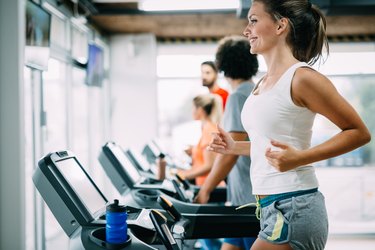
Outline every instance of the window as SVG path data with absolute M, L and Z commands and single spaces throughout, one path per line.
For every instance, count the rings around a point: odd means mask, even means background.
M 375 91 L 372 90 L 375 88 L 375 69 L 371 63 L 375 57 L 375 52 L 359 53 L 332 53 L 325 64 L 319 70 L 327 75 L 339 92 L 356 110 L 369 128 L 371 134 L 375 134 L 375 123 L 373 117 L 375 110 Z M 375 143 L 373 139 L 370 143 L 360 148 L 348 153 L 316 164 L 318 166 L 337 166 L 343 167 L 375 166 Z M 322 142 L 339 132 L 338 128 L 325 118 L 318 116 L 315 122 L 313 130 L 313 144 L 318 144 Z M 341 63 L 344 62 L 356 62 L 354 61 L 362 62 L 357 64 L 353 63 Z
M 51 42 L 52 46 L 56 46 L 60 48 L 67 49 L 69 49 L 69 43 L 67 37 L 66 27 L 67 23 L 66 21 L 54 15 L 52 15 L 51 24 Z
M 68 149 L 74 152 L 84 167 L 90 169 L 90 175 L 99 182 L 105 173 L 95 170 L 99 168 L 97 160 L 99 146 L 103 143 L 105 131 L 110 128 L 104 126 L 106 112 L 109 106 L 104 105 L 103 96 L 108 89 L 102 88 L 90 88 L 85 85 L 86 71 L 74 67 L 70 58 L 72 57 L 82 63 L 86 63 L 89 33 L 92 32 L 86 27 L 79 27 L 75 24 L 68 22 L 68 18 L 61 13 L 50 4 L 42 3 L 52 13 L 51 36 L 51 51 L 48 63 L 48 71 L 43 72 L 25 67 L 25 148 L 26 176 L 32 176 L 34 170 L 39 159 L 50 151 L 64 150 Z M 69 249 L 69 239 L 61 228 L 51 212 L 36 192 L 31 178 L 26 178 L 26 223 L 25 227 L 27 235 L 26 249 Z M 109 54 L 106 45 L 97 35 L 96 40 L 106 48 L 105 55 Z M 104 67 L 108 68 L 109 59 Z
M 366 234 L 375 232 L 375 189 L 373 184 L 375 180 L 375 139 L 370 143 L 360 148 L 348 153 L 325 161 L 314 163 L 319 182 L 319 189 L 325 195 L 330 224 L 330 233 L 346 233 Z M 165 46 L 160 50 L 158 58 L 158 77 L 159 123 L 161 140 L 165 142 L 166 149 L 171 151 L 175 157 L 181 157 L 181 161 L 186 162 L 183 152 L 184 146 L 191 143 L 199 137 L 200 127 L 191 123 L 191 100 L 197 94 L 205 91 L 200 82 L 200 63 L 206 59 L 211 59 L 215 52 L 213 48 L 194 48 L 199 46 L 195 44 L 176 49 L 172 45 L 170 49 Z M 331 53 L 327 60 L 324 64 L 315 66 L 317 70 L 326 75 L 333 83 L 341 95 L 353 105 L 370 130 L 371 135 L 375 135 L 375 69 L 374 65 L 375 51 L 374 46 L 359 44 L 331 44 Z M 312 143 L 314 145 L 321 143 L 340 131 L 337 127 L 325 118 L 318 115 L 314 123 Z M 260 76 L 266 69 L 263 58 L 258 56 Z M 225 83 L 225 79 L 220 78 L 219 83 Z M 349 53 L 339 51 L 359 51 Z M 187 52 L 181 56 L 181 51 Z
M 203 61 L 213 60 L 212 55 L 190 55 L 186 54 L 172 55 L 167 54 L 165 55 L 159 55 L 157 59 L 158 91 L 159 136 L 165 140 L 171 140 L 171 149 L 177 154 L 182 151 L 185 146 L 194 144 L 198 141 L 200 134 L 200 123 L 192 119 L 192 101 L 195 96 L 208 92 L 207 88 L 202 86 L 200 75 L 200 66 Z M 218 82 L 224 89 L 230 89 L 225 80 L 221 77 Z
M 48 71 L 44 72 L 43 76 L 44 80 L 44 94 L 43 96 L 44 100 L 45 116 L 44 118 L 46 122 L 45 152 L 57 151 L 58 150 L 63 150 L 67 148 L 67 115 L 66 92 L 67 88 L 66 81 L 66 67 L 64 63 L 54 59 L 50 59 L 48 67 Z
M 76 26 L 72 26 L 72 49 L 71 54 L 72 52 L 72 57 L 77 60 L 81 63 L 85 63 L 87 62 L 88 54 L 88 34 L 77 27 Z
M 86 75 L 85 71 L 77 68 L 73 68 L 72 77 L 73 75 L 72 96 L 72 119 L 73 123 L 71 124 L 72 128 L 72 150 L 77 156 L 82 165 L 85 167 L 89 166 L 89 142 L 88 119 L 88 115 L 89 111 L 88 104 L 88 87 L 84 84 Z
M 181 151 L 185 144 L 189 144 L 199 137 L 199 130 L 196 123 L 192 122 L 191 113 L 192 104 L 191 100 L 198 94 L 207 93 L 207 89 L 202 87 L 200 77 L 200 63 L 206 60 L 213 60 L 216 44 L 202 46 L 206 49 L 199 48 L 200 44 L 182 45 L 178 50 L 176 45 L 171 47 L 161 46 L 157 61 L 158 84 L 159 136 L 168 141 L 172 141 L 173 151 Z M 342 95 L 350 102 L 361 116 L 369 128 L 371 133 L 375 135 L 375 120 L 371 118 L 375 111 L 375 92 L 370 90 L 375 89 L 375 70 L 373 63 L 375 52 L 332 52 L 325 63 L 313 67 L 328 76 Z M 317 163 L 316 166 L 371 166 L 375 165 L 375 139 L 370 144 L 341 156 Z M 328 120 L 318 115 L 314 125 L 312 141 L 313 145 L 321 143 L 340 130 Z M 259 56 L 259 76 L 267 69 L 263 57 Z M 342 51 L 361 51 L 361 45 L 353 44 L 346 47 Z M 221 75 L 218 81 L 225 89 L 230 89 L 224 78 Z M 331 45 L 334 49 L 343 45 Z M 181 50 L 187 53 L 181 55 Z M 362 62 L 357 64 L 348 62 Z M 258 81 L 258 76 L 253 80 Z

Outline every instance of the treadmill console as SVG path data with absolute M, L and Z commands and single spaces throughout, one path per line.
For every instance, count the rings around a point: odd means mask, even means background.
M 33 175 L 33 182 L 46 203 L 67 235 L 70 236 L 79 226 L 90 225 L 96 219 L 103 214 L 108 201 L 103 194 L 95 184 L 82 166 L 71 152 L 65 151 L 50 153 L 39 161 L 36 169 Z
M 83 167 L 72 153 L 68 151 L 59 151 L 61 152 L 50 153 L 39 161 L 38 166 L 33 175 L 33 180 L 36 187 L 63 229 L 69 237 L 80 227 L 105 226 L 105 211 L 108 200 L 97 186 Z M 154 231 L 154 228 L 149 217 L 149 210 L 136 208 L 127 206 L 128 220 L 127 218 L 128 227 L 135 226 Z
M 147 144 L 143 147 L 142 154 L 146 159 L 149 163 L 149 164 L 153 164 L 155 163 L 158 156 L 162 153 L 160 150 L 154 143 L 151 142 Z
M 156 168 L 155 164 L 149 164 L 149 163 L 141 154 L 134 150 L 130 149 L 128 149 L 127 151 L 126 149 L 126 154 L 131 162 L 138 168 L 138 170 L 155 175 L 156 175 Z
M 189 190 L 184 190 L 179 187 L 179 183 L 173 183 L 173 181 L 166 179 L 162 181 L 142 176 L 137 167 L 128 159 L 120 146 L 112 142 L 107 142 L 102 148 L 102 150 L 99 156 L 99 160 L 105 171 L 118 191 L 123 195 L 131 190 L 138 189 L 154 190 L 158 189 L 169 195 L 179 198 L 180 200 L 192 202 L 194 193 Z
M 142 176 L 127 157 L 123 149 L 118 145 L 112 142 L 107 142 L 102 148 L 102 150 L 99 156 L 99 161 L 104 168 L 105 171 L 120 193 L 121 195 L 129 189 L 132 189 L 135 184 L 141 182 L 143 178 Z M 112 167 L 106 167 L 108 166 L 114 166 Z

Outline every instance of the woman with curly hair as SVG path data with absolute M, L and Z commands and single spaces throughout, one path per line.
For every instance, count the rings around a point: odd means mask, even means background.
M 249 54 L 250 46 L 246 38 L 238 36 L 231 36 L 221 39 L 216 53 L 216 58 L 215 62 L 219 71 L 224 72 L 224 75 L 231 87 L 232 91 L 228 98 L 226 108 L 224 112 L 223 123 L 224 129 L 230 133 L 231 137 L 237 140 L 247 140 L 248 136 L 241 122 L 241 113 L 244 103 L 254 87 L 252 77 L 258 72 L 258 63 L 256 55 Z M 207 203 L 210 194 L 219 183 L 226 178 L 227 182 L 227 200 L 234 205 L 238 205 L 256 201 L 249 188 L 251 186 L 249 170 L 250 160 L 250 156 L 224 155 L 218 155 L 215 160 L 213 167 L 196 198 L 196 202 L 201 203 Z M 256 238 L 225 238 L 221 249 L 229 250 L 244 249 L 249 249 Z

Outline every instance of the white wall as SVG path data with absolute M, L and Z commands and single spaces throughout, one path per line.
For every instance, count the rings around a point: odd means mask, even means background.
M 111 53 L 110 66 L 111 87 L 112 125 L 112 140 L 119 144 L 125 148 L 130 146 L 135 147 L 140 149 L 146 143 L 157 136 L 158 127 L 157 122 L 157 88 L 156 65 L 157 48 L 155 35 L 149 34 L 142 34 L 140 35 L 118 35 L 111 37 L 110 41 Z
M 25 207 L 24 196 L 25 192 L 24 187 L 25 180 L 24 159 L 24 142 L 23 81 L 23 61 L 24 27 L 25 13 L 24 0 L 0 0 L 0 98 L 0 206 L 0 249 L 25 249 L 25 219 L 24 215 Z

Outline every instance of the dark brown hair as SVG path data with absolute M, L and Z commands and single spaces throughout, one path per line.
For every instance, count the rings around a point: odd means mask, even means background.
M 323 47 L 325 47 L 328 55 L 329 51 L 329 47 L 326 32 L 326 21 L 325 17 L 318 7 L 314 5 L 313 6 L 309 0 L 254 0 L 254 2 L 259 2 L 264 4 L 265 10 L 268 13 L 273 17 L 275 21 L 279 20 L 282 18 L 288 18 L 290 25 L 290 31 L 287 37 L 287 44 L 291 47 L 294 57 L 300 61 L 306 62 L 311 65 L 313 64 L 322 57 Z
M 201 64 L 202 65 L 207 65 L 211 67 L 217 74 L 218 70 L 214 62 L 212 61 L 206 61 Z

